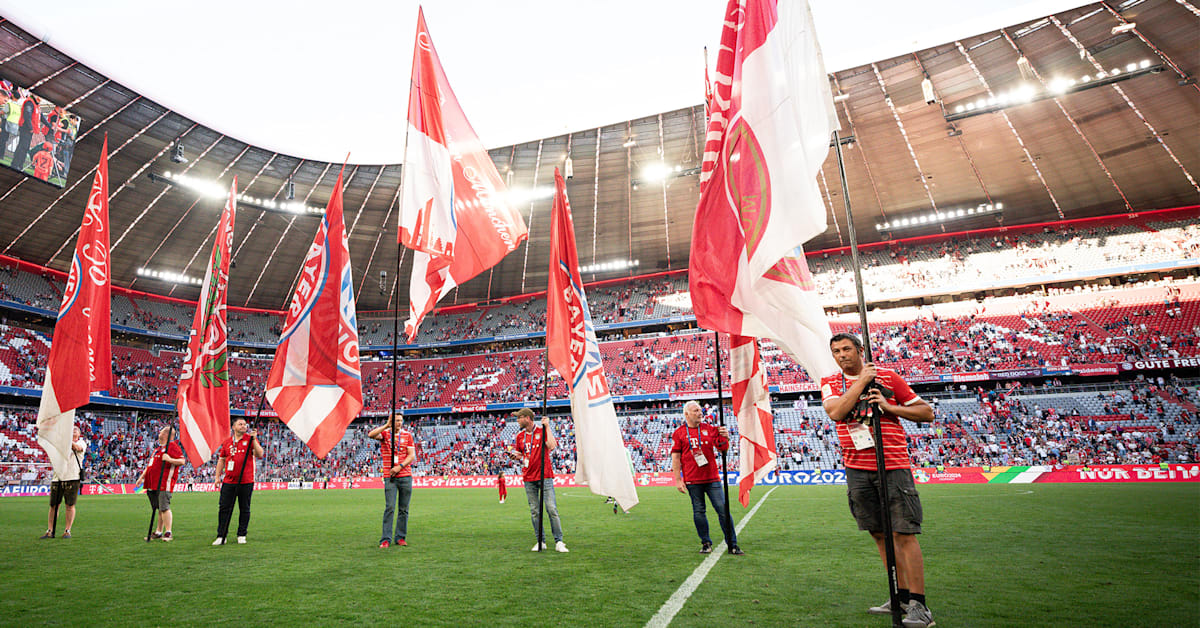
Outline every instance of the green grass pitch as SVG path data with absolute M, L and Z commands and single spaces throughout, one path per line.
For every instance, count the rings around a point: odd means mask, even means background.
M 213 547 L 217 502 L 216 494 L 176 494 L 174 543 L 143 542 L 150 508 L 144 496 L 81 497 L 73 539 L 38 541 L 46 513 L 46 498 L 0 499 L 0 624 L 8 626 L 75 625 L 192 625 L 589 626 L 643 626 L 701 562 L 687 498 L 670 488 L 641 489 L 642 503 L 629 515 L 618 515 L 584 488 L 557 491 L 569 554 L 529 552 L 534 541 L 522 489 L 513 490 L 506 505 L 497 504 L 495 489 L 416 490 L 412 500 L 408 548 L 377 549 L 383 491 L 257 491 L 248 544 Z M 922 485 L 926 519 L 922 545 L 925 553 L 928 599 L 939 626 L 1200 626 L 1200 483 L 1161 485 Z M 770 494 L 739 537 L 747 556 L 723 556 L 672 622 L 676 626 L 888 626 L 887 618 L 867 616 L 866 607 L 886 601 L 885 575 L 868 535 L 857 531 L 847 509 L 844 487 L 781 487 Z M 758 486 L 753 497 L 761 501 L 770 489 Z M 735 520 L 749 512 L 734 503 Z

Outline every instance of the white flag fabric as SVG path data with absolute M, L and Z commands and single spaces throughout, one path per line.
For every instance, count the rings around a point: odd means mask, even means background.
M 827 345 L 831 335 L 800 245 L 826 229 L 826 213 L 815 180 L 838 122 L 808 3 L 800 0 L 730 0 L 717 65 L 712 112 L 706 138 L 701 195 L 693 230 L 689 289 L 700 326 L 739 335 L 771 338 L 816 379 L 836 369 Z

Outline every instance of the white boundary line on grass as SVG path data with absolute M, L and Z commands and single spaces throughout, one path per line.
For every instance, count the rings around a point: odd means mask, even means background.
M 647 628 L 666 628 L 725 552 L 726 548 L 724 540 L 713 548 L 713 552 L 702 562 L 650 620 L 646 624 Z M 768 490 L 758 502 L 739 522 L 735 527 L 735 531 L 740 534 L 746 525 L 769 496 L 779 486 L 774 486 Z

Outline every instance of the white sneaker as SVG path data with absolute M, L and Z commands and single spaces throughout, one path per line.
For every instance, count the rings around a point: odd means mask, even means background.
M 505 503 L 505 499 L 500 499 L 499 502 L 500 504 L 504 504 Z
M 570 552 L 563 541 L 557 541 L 555 547 L 557 552 L 565 553 Z
M 536 552 L 542 549 L 546 549 L 547 545 L 543 542 L 541 543 L 535 543 L 535 544 L 531 550 L 531 551 Z
M 240 544 L 246 544 L 247 540 L 245 536 L 238 536 L 237 539 L 237 543 Z
M 225 537 L 217 537 L 212 543 L 213 547 L 214 546 L 224 545 L 226 540 Z

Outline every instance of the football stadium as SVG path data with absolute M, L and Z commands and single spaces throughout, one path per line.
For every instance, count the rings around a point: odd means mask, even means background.
M 711 0 L 661 3 L 417 2 L 244 6 L 222 3 L 198 12 L 136 1 L 39 7 L 0 1 L 0 625 L 831 626 L 1200 626 L 1200 6 L 1192 0 L 846 3 L 823 0 Z M 205 72 L 228 63 L 243 83 L 213 81 Z

